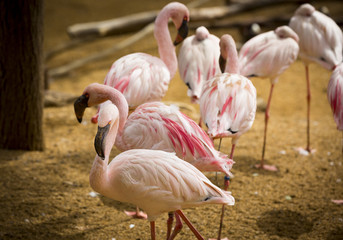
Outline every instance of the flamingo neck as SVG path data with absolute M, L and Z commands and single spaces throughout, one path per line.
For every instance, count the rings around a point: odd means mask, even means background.
M 231 36 L 226 34 L 227 35 L 222 36 L 220 45 L 221 47 L 221 53 L 225 60 L 226 59 L 227 60 L 225 68 L 225 72 L 227 73 L 236 74 L 240 74 L 238 60 L 238 56 L 235 42 Z
M 168 22 L 171 14 L 167 11 L 162 11 L 157 17 L 155 21 L 154 35 L 158 45 L 158 49 L 161 60 L 164 62 L 169 70 L 172 79 L 175 74 L 177 70 L 177 57 L 175 51 L 175 47 L 173 44 L 168 27 Z
M 106 186 L 108 181 L 107 174 L 107 168 L 109 156 L 106 156 L 104 160 L 102 159 L 97 155 L 96 155 L 95 159 L 94 159 L 89 178 L 90 184 L 93 190 L 103 195 L 106 195 Z

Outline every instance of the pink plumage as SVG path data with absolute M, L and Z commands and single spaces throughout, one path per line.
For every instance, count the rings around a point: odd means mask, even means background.
M 265 113 L 265 126 L 263 144 L 261 163 L 257 167 L 267 170 L 276 171 L 276 167 L 272 165 L 265 165 L 264 162 L 267 134 L 267 129 L 269 118 L 269 112 L 274 85 L 278 82 L 279 76 L 296 60 L 299 51 L 298 40 L 298 36 L 292 29 L 287 26 L 281 26 L 272 31 L 260 34 L 247 41 L 242 47 L 239 53 L 239 65 L 240 73 L 245 76 L 251 77 L 255 76 L 260 77 L 265 77 L 270 78 L 271 84 L 270 92 Z
M 343 63 L 340 63 L 333 71 L 328 85 L 327 92 L 328 101 L 329 101 L 333 114 L 335 122 L 339 131 L 343 131 Z
M 186 38 L 183 42 L 178 55 L 178 62 L 180 77 L 188 87 L 187 95 L 190 97 L 192 102 L 197 103 L 200 97 L 203 85 L 209 79 L 213 78 L 216 74 L 220 73 L 219 62 L 218 62 L 220 53 L 219 42 L 219 38 L 214 35 L 210 34 L 208 30 L 202 26 L 196 29 L 195 35 Z
M 299 56 L 305 63 L 307 65 L 311 62 L 315 62 L 327 69 L 331 70 L 342 61 L 342 46 L 343 38 L 342 31 L 336 23 L 331 18 L 320 12 L 315 10 L 313 6 L 307 3 L 302 5 L 296 10 L 294 15 L 291 19 L 289 25 L 297 34 L 299 38 L 299 43 L 300 49 Z
M 116 145 L 119 149 L 123 151 L 131 149 L 150 149 L 163 150 L 169 152 L 175 152 L 178 157 L 192 164 L 202 171 L 219 171 L 229 175 L 233 162 L 225 155 L 215 149 L 211 140 L 205 132 L 198 125 L 198 124 L 184 114 L 180 112 L 176 105 L 168 106 L 160 102 L 152 102 L 140 105 L 135 111 L 131 113 L 126 122 L 123 130 L 118 133 Z

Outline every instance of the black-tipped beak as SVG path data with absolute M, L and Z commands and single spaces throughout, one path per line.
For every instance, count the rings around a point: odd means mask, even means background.
M 178 28 L 178 33 L 176 38 L 174 42 L 174 46 L 176 46 L 180 43 L 187 37 L 188 33 L 188 23 L 187 19 L 184 19 L 179 29 Z
M 105 147 L 105 140 L 110 128 L 110 124 L 108 124 L 104 127 L 98 127 L 98 129 L 94 142 L 94 146 L 97 153 L 99 157 L 101 157 L 103 160 L 105 157 L 104 149 Z
M 219 60 L 219 65 L 222 73 L 224 73 L 226 65 L 226 59 L 224 59 L 222 55 L 220 55 Z
M 75 100 L 74 105 L 74 110 L 76 117 L 80 124 L 82 122 L 82 118 L 85 110 L 88 106 L 88 101 L 89 97 L 85 95 L 81 95 L 78 99 Z

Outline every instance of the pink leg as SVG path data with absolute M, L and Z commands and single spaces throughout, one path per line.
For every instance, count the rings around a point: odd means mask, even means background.
M 171 234 L 171 231 L 174 218 L 174 214 L 173 212 L 169 212 L 168 214 L 167 227 L 167 237 L 166 239 L 168 240 Z
M 279 170 L 274 166 L 270 165 L 265 165 L 264 162 L 265 151 L 266 145 L 267 131 L 268 121 L 270 116 L 269 112 L 272 96 L 273 91 L 274 87 L 274 83 L 271 84 L 270 92 L 266 109 L 265 116 L 265 124 L 264 135 L 264 139 L 262 153 L 262 158 L 260 164 L 256 165 L 255 166 L 255 167 L 270 171 L 275 171 Z
M 307 145 L 306 149 L 309 153 L 311 152 L 310 145 L 310 112 L 311 94 L 310 80 L 309 75 L 309 69 L 308 65 L 305 65 L 306 78 L 307 86 Z
M 182 212 L 181 210 L 177 210 L 176 212 L 188 226 L 193 233 L 195 235 L 198 240 L 204 240 L 204 239 L 201 235 L 195 228 L 187 218 Z
M 151 240 L 155 240 L 156 239 L 155 232 L 155 222 L 153 221 L 150 222 L 151 236 Z
M 168 239 L 169 240 L 173 240 L 176 236 L 181 230 L 183 226 L 182 222 L 181 221 L 180 217 L 176 212 L 175 216 L 176 220 L 176 223 L 173 231 L 171 235 Z
M 138 206 L 136 206 L 136 211 L 134 212 L 124 211 L 126 215 L 133 217 L 131 218 L 143 219 L 147 219 L 147 214 L 146 214 L 143 212 L 139 210 Z

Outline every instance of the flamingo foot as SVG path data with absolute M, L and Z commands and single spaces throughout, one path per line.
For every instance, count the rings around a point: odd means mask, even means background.
M 313 149 L 307 148 L 298 147 L 294 149 L 298 152 L 298 153 L 302 155 L 307 156 L 311 154 L 314 154 L 316 151 L 316 149 Z
M 255 168 L 260 169 L 262 169 L 268 171 L 275 172 L 279 171 L 277 167 L 274 165 L 270 165 L 262 164 L 264 165 L 258 164 L 257 165 L 256 163 Z
M 147 214 L 141 211 L 133 211 L 135 212 L 124 211 L 124 213 L 128 216 L 133 217 L 131 218 L 141 219 L 145 219 L 143 220 L 147 219 Z
M 332 202 L 338 205 L 343 205 L 343 200 L 331 200 Z

